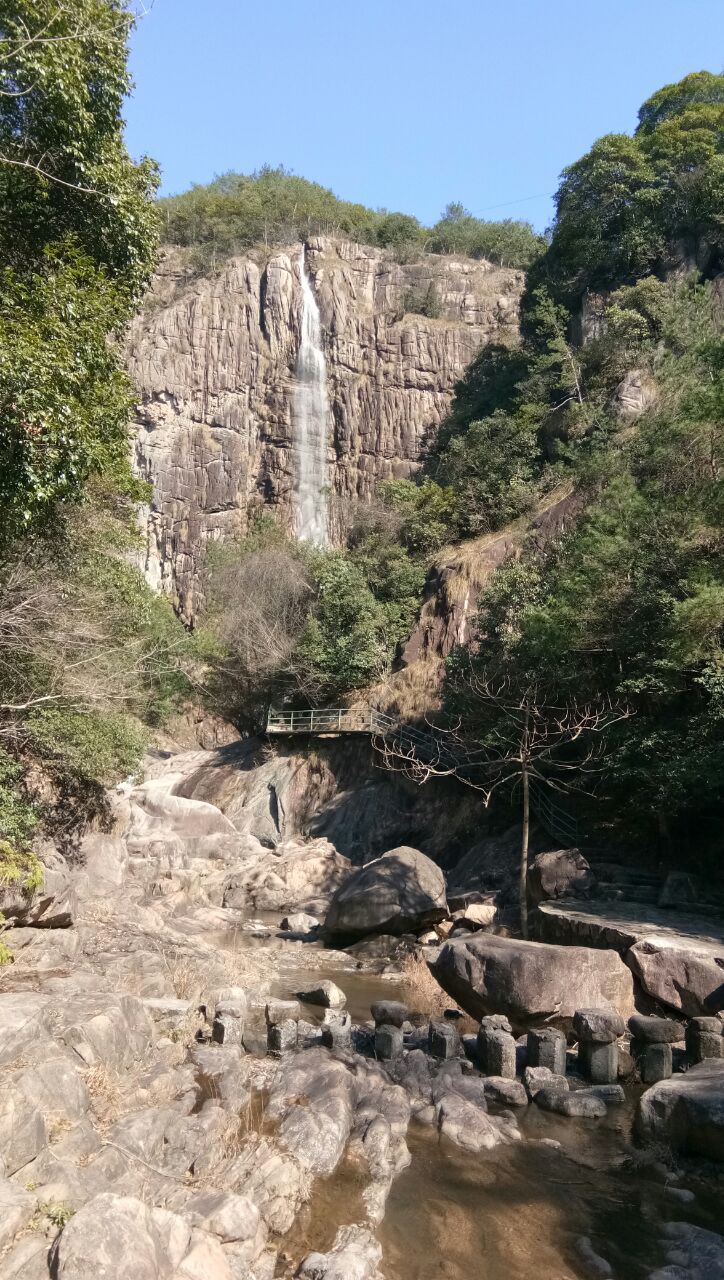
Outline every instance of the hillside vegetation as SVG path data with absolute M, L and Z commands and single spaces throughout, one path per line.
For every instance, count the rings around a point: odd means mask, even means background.
M 46 823 L 60 838 L 103 807 L 103 786 L 136 768 L 151 730 L 187 686 L 182 672 L 189 641 L 166 602 L 154 597 L 133 562 L 137 544 L 135 504 L 148 494 L 131 472 L 128 447 L 131 394 L 117 340 L 136 308 L 152 272 L 157 247 L 156 168 L 148 159 L 132 164 L 123 143 L 121 109 L 129 84 L 126 66 L 130 17 L 124 5 L 103 0 L 77 0 L 72 9 L 43 0 L 5 5 L 0 25 L 0 256 L 0 612 L 0 882 L 13 879 L 34 834 Z
M 449 203 L 436 225 L 427 229 L 412 215 L 373 209 L 337 198 L 332 191 L 281 168 L 266 167 L 250 175 L 229 172 L 206 185 L 194 185 L 188 192 L 159 200 L 163 241 L 192 249 L 192 259 L 200 269 L 211 269 L 228 257 L 257 245 L 285 245 L 316 234 L 340 236 L 388 249 L 403 262 L 425 251 L 457 254 L 488 259 L 500 265 L 527 268 L 544 249 L 545 242 L 528 223 L 510 219 L 489 222 L 472 216 L 461 203 Z
M 469 748 L 496 751 L 506 736 L 505 713 L 485 696 L 485 683 L 505 678 L 514 700 L 534 695 L 547 706 L 607 708 L 605 741 L 593 774 L 569 778 L 584 791 L 596 790 L 593 823 L 617 825 L 642 837 L 704 846 L 720 821 L 724 796 L 724 347 L 720 272 L 724 261 L 724 77 L 700 72 L 660 91 L 643 105 L 636 134 L 606 136 L 562 175 L 550 244 L 531 268 L 523 304 L 523 341 L 519 347 L 487 346 L 468 370 L 418 481 L 383 485 L 375 505 L 351 521 L 345 550 L 313 554 L 259 529 L 265 555 L 286 563 L 294 604 L 278 657 L 259 674 L 250 658 L 260 645 L 249 643 L 242 655 L 221 620 L 236 567 L 218 567 L 210 623 L 232 647 L 237 696 L 252 687 L 268 697 L 335 698 L 388 670 L 396 645 L 409 628 L 429 560 L 443 544 L 500 528 L 529 511 L 564 480 L 585 495 L 586 512 L 575 528 L 542 556 L 532 547 L 496 575 L 480 604 L 475 642 L 449 659 L 445 693 L 447 711 Z M 270 633 L 277 616 L 267 593 L 251 584 L 260 547 L 247 545 L 240 554 L 247 579 L 236 597 L 264 600 L 260 635 Z M 559 764 L 576 764 L 575 752 L 564 751 Z

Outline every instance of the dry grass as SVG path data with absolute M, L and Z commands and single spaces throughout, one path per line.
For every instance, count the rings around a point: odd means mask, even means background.
M 398 716 L 404 720 L 413 720 L 423 715 L 431 714 L 440 709 L 440 691 L 444 666 L 443 659 L 435 655 L 426 655 L 399 671 L 392 674 L 384 681 L 370 689 L 369 700 L 385 713 Z
M 199 966 L 190 955 L 185 955 L 177 951 L 170 956 L 164 955 L 164 960 L 169 973 L 171 982 L 176 998 L 181 999 L 192 999 L 199 994 L 200 986 Z
M 84 1073 L 83 1079 L 89 1093 L 93 1113 L 100 1127 L 110 1127 L 123 1113 L 123 1096 L 124 1092 L 119 1075 L 103 1063 L 99 1063 Z
M 447 1009 L 455 1004 L 436 981 L 423 957 L 415 954 L 409 954 L 402 962 L 401 969 L 407 1002 L 413 1012 L 418 1012 L 430 1017 L 440 1016 Z

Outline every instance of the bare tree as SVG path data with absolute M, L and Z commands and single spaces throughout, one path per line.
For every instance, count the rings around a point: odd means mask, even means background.
M 261 685 L 271 678 L 290 674 L 292 656 L 307 623 L 314 590 L 304 563 L 292 550 L 283 545 L 248 550 L 239 558 L 216 566 L 209 572 L 207 590 L 210 624 L 232 659 L 225 674 L 247 686 Z
M 402 729 L 376 741 L 390 767 L 401 769 L 420 784 L 435 776 L 452 776 L 483 793 L 486 808 L 499 788 L 520 784 L 522 801 L 519 882 L 520 925 L 522 936 L 527 938 L 527 892 L 531 782 L 560 793 L 588 791 L 583 782 L 602 767 L 605 750 L 605 731 L 632 712 L 605 699 L 582 702 L 573 699 L 555 700 L 535 681 L 516 682 L 512 676 L 497 677 L 486 671 L 468 674 L 466 682 L 473 718 L 487 727 L 473 742 L 460 727 L 444 730 L 431 726 L 429 735 Z
M 0 736 L 17 737 L 28 714 L 43 707 L 58 707 L 75 712 L 120 708 L 142 713 L 148 692 L 142 677 L 152 666 L 155 672 L 174 671 L 187 666 L 174 643 L 163 640 L 153 645 L 146 634 L 118 637 L 116 619 L 110 613 L 102 590 L 84 582 L 82 590 L 76 590 L 71 576 L 65 580 L 57 564 L 37 564 L 28 556 L 0 566 Z

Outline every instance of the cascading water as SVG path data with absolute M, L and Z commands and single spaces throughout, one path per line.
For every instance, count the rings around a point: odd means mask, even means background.
M 295 526 L 297 537 L 323 547 L 328 542 L 327 521 L 327 450 L 329 410 L 325 356 L 323 352 L 319 309 L 305 268 L 305 251 L 303 245 L 299 261 L 303 303 L 301 337 L 296 369 L 296 383 L 293 404 L 296 509 Z

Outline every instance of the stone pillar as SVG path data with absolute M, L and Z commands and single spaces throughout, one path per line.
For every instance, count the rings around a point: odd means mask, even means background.
M 691 1060 L 695 1064 L 711 1058 L 716 1059 L 724 1058 L 724 1024 L 718 1017 L 696 1017 L 691 1019 L 687 1027 L 685 1040 L 687 1052 Z
M 565 1033 L 556 1028 L 533 1028 L 527 1034 L 527 1065 L 535 1067 L 546 1067 L 555 1074 L 564 1075 L 566 1071 L 566 1055 L 567 1045 Z
M 298 1039 L 298 1020 L 300 1012 L 298 1001 L 273 1000 L 266 1005 L 267 1043 L 268 1052 L 277 1055 L 290 1051 L 296 1047 Z
M 375 1036 L 375 1055 L 382 1060 L 391 1060 L 399 1057 L 403 1049 L 403 1033 L 401 1028 L 390 1024 L 382 1024 L 376 1027 Z
M 631 1043 L 631 1051 L 642 1082 L 646 1084 L 654 1084 L 671 1077 L 672 1073 L 672 1051 L 670 1043 L 657 1043 L 634 1039 Z
M 241 1051 L 244 1026 L 247 1009 L 247 1002 L 245 993 L 243 989 L 229 987 L 219 992 L 216 998 L 214 1017 L 212 1025 L 212 1040 L 216 1043 L 228 1046 L 238 1046 Z
M 579 1063 L 582 1073 L 595 1085 L 614 1084 L 618 1079 L 619 1057 L 617 1040 L 625 1032 L 625 1024 L 619 1014 L 613 1010 L 599 1009 L 582 1009 L 575 1012 L 573 1022 L 574 1030 L 578 1038 L 579 1054 Z
M 351 1038 L 352 1022 L 350 1014 L 342 1011 L 326 1010 L 324 1016 L 321 1030 L 322 1044 L 332 1050 L 341 1051 L 349 1050 L 351 1046 Z
M 629 1019 L 628 1025 L 632 1035 L 631 1051 L 643 1084 L 653 1084 L 671 1077 L 672 1071 L 672 1044 L 684 1040 L 684 1029 L 681 1024 L 672 1020 L 653 1016 L 635 1015 Z
M 493 1015 L 482 1019 L 477 1039 L 478 1054 L 481 1072 L 486 1075 L 497 1076 L 512 1079 L 516 1078 L 516 1047 L 509 1021 L 503 1016 Z
M 431 1055 L 444 1061 L 455 1057 L 459 1054 L 460 1042 L 458 1034 L 455 1028 L 450 1022 L 444 1021 L 432 1022 L 429 1031 L 429 1051 Z

